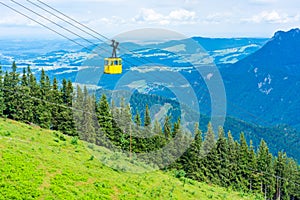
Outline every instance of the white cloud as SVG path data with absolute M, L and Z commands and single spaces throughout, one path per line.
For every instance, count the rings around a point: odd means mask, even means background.
M 158 24 L 162 25 L 173 24 L 184 24 L 189 23 L 189 24 L 194 22 L 196 18 L 196 13 L 192 11 L 190 11 L 183 9 L 179 9 L 171 11 L 169 14 L 165 15 L 159 13 L 152 9 L 142 8 L 144 9 L 141 9 L 138 15 L 133 18 L 134 23 L 135 22 L 141 22 L 139 23 L 146 22 L 152 24 Z
M 157 21 L 162 19 L 163 17 L 164 19 L 164 16 L 158 13 L 152 9 L 147 9 L 143 8 L 140 13 L 141 20 L 142 18 L 145 21 Z
M 42 26 L 36 22 L 38 22 L 46 26 L 53 25 L 52 21 L 53 22 L 59 24 L 63 26 L 62 21 L 58 18 L 54 16 L 47 13 L 42 15 L 42 13 L 40 12 L 36 12 L 40 14 L 45 17 L 44 18 L 33 14 L 29 15 L 31 14 L 23 13 L 28 16 L 28 17 L 18 14 L 19 13 L 9 15 L 9 13 L 4 13 L 7 15 L 3 15 L 0 19 L 0 26 L 5 27 L 40 27 Z M 61 15 L 57 15 L 62 18 L 64 17 Z M 33 20 L 29 19 L 32 18 Z
M 122 18 L 115 16 L 110 17 L 112 18 L 108 18 L 104 17 L 99 20 L 89 22 L 92 23 L 97 24 L 98 21 L 102 23 L 101 24 L 103 23 L 111 25 L 112 24 L 116 25 L 125 24 L 126 22 L 127 21 Z
M 27 18 L 17 16 L 16 14 L 15 16 L 11 16 L 3 17 L 0 19 L 0 25 L 3 26 L 19 26 L 28 25 L 32 22 L 31 21 L 26 19 Z
M 289 15 L 285 13 L 280 13 L 274 10 L 272 11 L 264 11 L 258 14 L 253 16 L 250 18 L 243 20 L 246 21 L 256 23 L 288 23 L 295 22 L 299 21 L 300 17 L 300 15 L 299 14 L 295 15 Z
M 299 26 L 300 22 L 299 0 L 247 0 L 243 1 L 237 0 L 222 1 L 216 0 L 205 1 L 193 0 L 180 0 L 176 1 L 172 0 L 159 1 L 155 3 L 151 1 L 142 1 L 134 0 L 130 1 L 120 0 L 76 0 L 72 1 L 62 0 L 46 0 L 48 4 L 105 35 L 115 35 L 120 32 L 127 31 L 138 28 L 151 27 L 161 27 L 178 31 L 191 36 L 198 35 L 210 37 L 231 37 L 235 36 L 268 37 L 273 35 L 274 31 L 281 29 L 287 30 L 290 28 Z M 5 35 L 11 35 L 11 30 L 19 34 L 25 32 L 34 35 L 46 35 L 50 31 L 3 6 L 0 6 L 0 36 Z M 56 28 L 54 25 L 29 13 L 34 18 L 45 25 Z M 45 13 L 46 17 L 67 27 L 70 27 L 66 24 L 61 22 Z M 20 1 L 28 6 L 31 4 L 25 1 Z M 41 10 L 31 7 L 33 9 L 44 14 Z M 11 7 L 15 4 L 7 1 Z M 33 32 L 31 28 L 35 28 Z
M 170 13 L 168 17 L 168 18 L 176 20 L 192 20 L 196 18 L 196 13 L 194 12 L 183 9 L 177 9 L 179 10 L 175 10 L 171 12 Z
M 251 0 L 248 2 L 252 3 L 259 4 L 269 4 L 277 2 L 279 0 Z
M 232 22 L 231 16 L 232 18 L 232 13 L 228 12 L 216 12 L 218 13 L 214 13 L 210 14 L 205 18 L 204 23 L 209 24 L 218 24 L 226 22 Z

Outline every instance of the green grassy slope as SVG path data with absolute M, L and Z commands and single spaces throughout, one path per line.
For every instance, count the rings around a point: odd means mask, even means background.
M 151 168 L 145 166 L 141 163 L 130 162 L 127 158 L 103 148 L 97 148 L 82 141 L 77 142 L 73 139 L 56 132 L 45 130 L 32 126 L 9 120 L 0 119 L 0 199 L 114 199 L 205 199 L 259 199 L 258 197 L 248 196 L 244 194 L 231 191 L 230 190 L 185 179 L 186 181 L 180 180 L 174 177 L 171 172 L 154 171 L 141 173 L 131 173 L 120 171 L 128 169 L 136 171 L 146 171 Z M 115 170 L 102 163 L 108 163 L 112 166 L 122 170 Z

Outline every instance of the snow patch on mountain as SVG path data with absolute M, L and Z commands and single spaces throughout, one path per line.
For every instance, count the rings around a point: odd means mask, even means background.
M 168 51 L 176 53 L 175 52 L 187 51 L 186 50 L 186 45 L 182 44 L 177 45 L 173 46 L 163 49 L 164 50 Z
M 249 44 L 251 45 L 247 45 L 239 48 L 238 52 L 240 53 L 244 53 L 248 48 L 259 48 L 259 45 L 255 44 Z
M 78 69 L 77 68 L 75 69 L 66 70 L 61 72 L 56 72 L 55 75 L 70 74 L 68 73 L 78 72 Z
M 136 89 L 140 92 L 144 91 L 143 90 L 143 87 L 144 89 L 147 85 L 146 81 L 144 80 L 137 80 L 139 81 L 134 81 L 127 85 L 125 86 L 128 87 L 130 89 Z
M 163 71 L 176 72 L 187 70 L 191 70 L 194 68 L 192 67 L 175 67 L 159 66 L 140 66 L 138 67 L 131 67 L 130 70 L 132 71 L 136 71 L 140 73 L 146 73 L 158 71 L 161 72 Z
M 206 79 L 209 80 L 213 77 L 214 74 L 213 73 L 209 73 L 208 75 L 207 73 Z
M 262 81 L 257 84 L 258 86 L 259 91 L 267 95 L 271 93 L 270 92 L 274 89 L 271 87 L 270 86 L 272 82 L 272 79 L 270 74 L 269 74 L 265 77 L 264 77 Z
M 239 61 L 238 56 L 240 56 L 240 54 L 232 54 L 234 55 L 227 56 L 219 60 L 220 61 L 223 63 L 229 64 L 233 64 Z

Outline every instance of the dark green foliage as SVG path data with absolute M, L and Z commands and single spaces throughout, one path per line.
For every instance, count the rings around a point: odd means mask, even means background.
M 163 132 L 164 135 L 167 140 L 170 140 L 172 136 L 171 133 L 171 128 L 172 130 L 170 119 L 171 117 L 170 116 L 166 116 L 164 121 Z
M 8 73 L 8 72 L 5 73 L 4 78 L 3 86 L 4 92 L 4 102 L 5 106 L 4 115 L 5 115 L 9 118 L 18 120 L 18 114 L 20 111 L 20 109 L 18 107 L 19 104 L 18 99 L 20 97 L 20 93 L 18 90 L 19 75 L 16 71 L 17 67 L 15 63 L 16 62 L 13 62 L 12 67 L 12 72 Z
M 216 168 L 216 172 L 219 176 L 220 182 L 219 184 L 225 187 L 228 187 L 230 184 L 230 179 L 231 173 L 229 170 L 230 163 L 229 160 L 229 156 L 230 156 L 229 152 L 229 148 L 227 139 L 226 139 L 224 131 L 222 127 L 219 127 L 218 135 L 218 139 L 216 145 L 216 154 L 218 159 L 216 161 L 217 164 L 215 168 Z
M 112 141 L 116 139 L 114 136 L 113 129 L 113 125 L 112 123 L 113 119 L 111 113 L 110 107 L 106 97 L 106 95 L 102 95 L 101 99 L 98 104 L 97 102 L 96 109 L 96 116 L 97 114 L 98 122 L 100 127 L 100 131 L 97 136 L 101 138 L 102 135 L 106 135 Z M 99 143 L 100 145 L 100 141 L 96 143 Z
M 213 130 L 212 125 L 210 122 L 207 127 L 207 132 L 205 134 L 205 140 L 203 144 L 203 150 L 205 155 L 207 155 L 215 146 L 215 135 Z
M 238 165 L 237 172 L 237 178 L 240 183 L 241 183 L 240 185 L 244 186 L 243 190 L 246 190 L 250 187 L 249 178 L 251 171 L 248 167 L 250 161 L 249 154 L 249 148 L 243 133 L 241 133 L 240 136 L 240 144 L 238 149 L 237 160 Z
M 76 95 L 73 102 L 73 115 L 76 127 L 76 129 L 78 133 L 80 138 L 84 140 L 93 143 L 97 142 L 96 141 L 96 129 L 95 127 L 97 120 L 94 113 L 95 109 L 95 101 L 93 97 L 88 94 L 88 90 L 85 86 L 83 93 L 81 89 L 78 85 L 77 87 L 76 91 Z
M 52 89 L 50 92 L 50 102 L 53 104 L 50 104 L 51 116 L 52 116 L 51 121 L 51 129 L 53 130 L 57 130 L 60 128 L 58 127 L 60 122 L 59 123 L 60 110 L 61 110 L 59 106 L 56 105 L 62 105 L 62 94 L 58 89 L 58 83 L 56 78 L 54 78 L 53 81 Z
M 178 170 L 177 172 L 177 169 L 174 173 L 174 174 L 176 178 L 180 178 L 185 177 L 186 173 L 184 170 Z
M 6 72 L 4 78 L 0 75 L 0 84 L 1 88 L 0 93 L 0 116 L 6 115 L 9 118 L 28 123 L 33 123 L 45 128 L 50 128 L 55 130 L 59 130 L 68 135 L 76 135 L 72 113 L 70 106 L 72 106 L 72 94 L 73 90 L 72 83 L 64 81 L 62 91 L 58 91 L 58 84 L 55 78 L 52 86 L 49 78 L 43 69 L 38 83 L 34 74 L 32 74 L 30 67 L 24 68 L 21 78 L 17 72 L 17 66 L 15 62 L 12 65 L 12 71 L 9 73 Z M 65 105 L 61 104 L 65 103 Z
M 3 117 L 5 108 L 4 95 L 3 75 L 2 67 L 0 65 L 0 117 Z
M 237 161 L 238 157 L 237 155 L 238 149 L 238 143 L 234 141 L 233 137 L 232 136 L 230 130 L 227 135 L 228 153 L 228 162 L 231 164 L 228 167 L 228 171 L 231 172 L 236 172 L 238 167 Z M 229 179 L 229 180 L 231 184 L 237 182 L 237 174 L 235 173 L 231 173 Z
M 135 123 L 138 128 L 141 126 L 141 120 L 140 115 L 138 112 L 135 117 Z
M 186 176 L 195 180 L 202 181 L 204 181 L 204 175 L 202 170 L 203 168 L 203 157 L 204 155 L 202 147 L 202 133 L 199 129 L 199 125 L 195 123 L 194 134 L 194 140 L 191 144 L 187 151 L 181 156 L 177 162 L 180 164 L 175 166 L 179 169 L 183 169 L 186 173 Z
M 261 192 L 264 194 L 265 198 L 271 198 L 274 196 L 275 190 L 274 186 L 275 188 L 274 172 L 273 157 L 269 151 L 269 149 L 267 145 L 264 140 L 262 140 L 257 153 L 257 171 L 261 173 L 260 176 L 259 181 L 261 185 Z
M 64 106 L 60 106 L 59 114 L 58 119 L 59 121 L 58 130 L 61 131 L 66 134 L 72 136 L 77 136 L 78 134 L 76 131 L 75 123 L 73 115 L 73 110 L 71 109 L 73 96 L 73 89 L 72 84 L 70 81 L 66 81 L 64 78 L 61 90 L 62 96 L 62 101 Z
M 174 123 L 172 132 L 172 136 L 173 138 L 179 133 L 180 129 L 180 118 L 178 118 L 177 122 Z
M 235 141 L 229 131 L 227 138 L 222 127 L 219 128 L 217 141 L 211 123 L 208 123 L 204 141 L 198 124 L 195 124 L 194 135 L 188 134 L 181 126 L 180 118 L 174 122 L 168 114 L 161 125 L 157 119 L 151 124 L 150 112 L 147 103 L 144 111 L 136 112 L 133 116 L 131 107 L 122 100 L 119 107 L 112 102 L 111 107 L 105 94 L 97 103 L 95 96 L 90 95 L 87 88 L 81 89 L 78 85 L 74 93 L 71 81 L 63 80 L 61 89 L 55 77 L 52 84 L 43 69 L 41 73 L 39 82 L 29 68 L 23 70 L 21 78 L 16 71 L 17 65 L 13 63 L 12 72 L 6 73 L 2 78 L 2 72 L 0 67 L 0 116 L 6 116 L 13 119 L 29 123 L 33 123 L 45 128 L 49 128 L 57 131 L 53 140 L 59 144 L 67 143 L 65 134 L 73 136 L 70 143 L 74 145 L 78 153 L 78 138 L 90 142 L 89 148 L 94 148 L 94 144 L 109 147 L 113 145 L 121 151 L 127 152 L 136 157 L 165 169 L 169 160 L 177 160 L 168 168 L 175 168 L 175 176 L 184 180 L 188 177 L 199 181 L 203 181 L 246 192 L 260 193 L 267 199 L 300 199 L 299 185 L 300 173 L 299 165 L 292 159 L 287 157 L 286 152 L 279 152 L 276 158 L 272 156 L 266 143 L 262 140 L 256 152 L 252 140 L 248 146 L 246 136 L 241 132 L 239 142 Z M 154 152 L 168 145 L 168 147 L 161 153 L 147 155 L 142 153 Z M 0 132 L 0 136 L 10 136 L 12 132 L 4 132 Z M 91 156 L 89 160 L 91 161 L 95 158 Z M 171 197 L 174 190 L 170 190 Z
M 144 126 L 146 127 L 151 125 L 151 121 L 149 108 L 147 104 L 146 106 L 145 113 Z
M 77 145 L 78 143 L 78 137 L 76 136 L 74 137 L 72 137 L 71 142 L 72 145 Z
M 219 136 L 217 141 L 214 145 L 211 124 L 209 124 L 205 139 L 202 145 L 202 138 L 195 132 L 195 139 L 187 150 L 171 167 L 179 170 L 183 170 L 186 172 L 185 176 L 197 180 L 204 181 L 227 187 L 230 187 L 240 191 L 256 193 L 260 194 L 267 199 L 299 199 L 300 188 L 299 179 L 299 165 L 292 159 L 287 157 L 285 153 L 279 152 L 277 158 L 273 157 L 263 139 L 256 153 L 251 140 L 249 147 L 243 133 L 241 133 L 239 142 L 235 141 L 229 131 L 226 139 L 223 129 L 219 128 L 218 134 Z M 204 146 L 205 143 L 209 144 L 213 143 L 209 148 L 211 150 L 204 153 L 208 148 Z

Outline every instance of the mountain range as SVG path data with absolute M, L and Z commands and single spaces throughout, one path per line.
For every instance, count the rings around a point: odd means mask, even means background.
M 228 118 L 225 127 L 236 130 L 243 127 L 244 131 L 248 126 L 248 139 L 255 138 L 255 143 L 258 143 L 260 138 L 269 138 L 268 142 L 274 151 L 282 149 L 286 150 L 290 144 L 294 147 L 292 151 L 299 149 L 299 144 L 294 139 L 300 137 L 300 117 L 299 113 L 300 103 L 299 91 L 300 83 L 300 29 L 293 29 L 287 32 L 277 31 L 271 39 L 265 38 L 205 38 L 199 37 L 149 44 L 138 44 L 130 42 L 121 43 L 124 51 L 120 50 L 120 55 L 123 59 L 123 75 L 113 75 L 103 74 L 103 57 L 109 57 L 110 46 L 103 44 L 96 44 L 83 49 L 70 42 L 59 40 L 37 42 L 33 40 L 25 41 L 0 41 L 0 59 L 3 70 L 10 70 L 11 61 L 15 60 L 20 68 L 31 64 L 32 71 L 38 75 L 42 67 L 51 78 L 56 77 L 60 80 L 66 78 L 81 84 L 89 84 L 96 88 L 101 88 L 107 90 L 119 89 L 139 92 L 139 93 L 162 96 L 176 101 L 176 94 L 173 93 L 176 89 L 187 92 L 187 87 L 193 90 L 197 98 L 201 113 L 209 117 L 212 111 L 211 109 L 212 103 L 209 89 L 206 83 L 214 81 L 217 73 L 204 66 L 215 66 L 220 72 L 226 93 L 227 115 L 238 119 L 239 123 L 227 123 L 233 118 Z M 266 136 L 267 132 L 273 133 L 278 132 L 277 138 L 287 145 L 280 145 L 277 150 L 275 142 L 273 146 L 270 140 L 275 138 L 271 136 Z M 179 74 L 187 81 L 182 83 L 171 74 Z M 202 75 L 198 70 L 199 66 L 204 70 Z
M 262 48 L 245 58 L 220 70 L 224 78 L 227 95 L 228 106 L 228 113 L 239 118 L 257 123 L 261 123 L 265 125 L 273 124 L 287 124 L 300 130 L 300 117 L 299 113 L 300 105 L 300 43 L 300 29 L 294 29 L 287 32 L 280 31 L 275 34 L 268 43 L 265 44 Z M 239 108 L 243 108 L 244 112 L 240 110 Z M 245 115 L 248 111 L 250 113 Z

